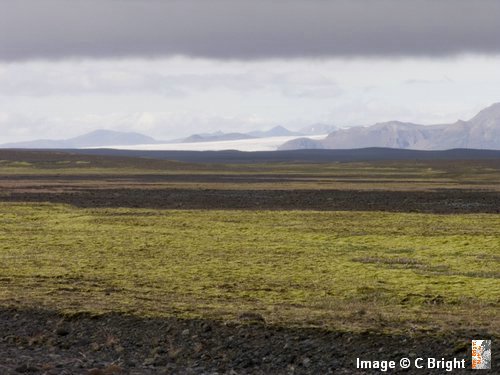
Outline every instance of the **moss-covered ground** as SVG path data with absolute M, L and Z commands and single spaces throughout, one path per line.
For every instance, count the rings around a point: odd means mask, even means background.
M 38 203 L 0 203 L 0 304 L 4 306 L 41 307 L 72 313 L 87 311 L 92 313 L 119 312 L 143 316 L 174 316 L 234 320 L 243 312 L 259 312 L 270 324 L 325 327 L 333 329 L 418 332 L 436 332 L 474 328 L 497 334 L 500 330 L 498 311 L 500 304 L 500 215 L 475 214 L 456 215 L 368 212 L 250 211 L 189 211 L 134 209 L 80 209 L 69 206 Z

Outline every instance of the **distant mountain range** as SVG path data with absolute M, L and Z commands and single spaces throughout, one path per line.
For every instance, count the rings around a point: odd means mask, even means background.
M 79 148 L 92 147 L 99 147 L 107 145 L 126 145 L 147 144 L 158 143 L 154 138 L 142 134 L 131 132 L 120 132 L 108 130 L 97 130 L 80 136 L 63 140 L 46 140 L 44 139 L 24 142 L 10 143 L 0 145 L 1 148 L 55 149 Z
M 217 133 L 201 134 L 195 134 L 188 137 L 182 140 L 183 143 L 209 142 L 226 141 L 233 140 L 252 139 L 257 137 L 252 136 L 248 134 L 240 133 L 231 133 L 215 132 Z
M 308 149 L 348 149 L 372 147 L 378 147 L 423 150 L 443 150 L 459 148 L 476 149 L 500 149 L 500 102 L 485 109 L 468 121 L 460 120 L 452 124 L 433 125 L 429 126 L 393 121 L 380 123 L 367 127 L 354 127 L 336 130 L 330 133 L 324 140 L 314 140 L 307 138 L 298 138 L 287 142 L 278 148 L 281 150 Z
M 246 133 L 228 133 L 220 132 L 200 134 L 195 134 L 182 140 L 183 143 L 206 142 L 214 142 L 238 140 L 252 139 L 263 138 L 276 137 L 299 136 L 318 134 L 319 133 L 301 132 L 294 132 L 289 130 L 282 126 L 276 126 L 269 130 L 265 131 L 259 130 Z M 321 134 L 326 134 L 329 132 L 325 132 Z
M 248 135 L 259 138 L 275 137 L 292 136 L 298 136 L 305 135 L 304 133 L 296 132 L 291 131 L 282 126 L 276 126 L 269 130 L 265 131 L 253 131 L 248 133 Z
M 201 150 L 228 149 L 252 151 L 259 150 L 351 149 L 375 147 L 386 148 L 423 150 L 478 149 L 500 150 L 500 102 L 483 110 L 467 122 L 460 120 L 452 124 L 426 125 L 395 121 L 385 122 L 366 127 L 337 128 L 327 124 L 315 124 L 304 128 L 297 132 L 291 131 L 281 126 L 277 126 L 267 131 L 254 131 L 246 133 L 232 132 L 228 133 L 218 132 L 192 135 L 186 138 L 172 141 L 159 141 L 143 134 L 121 132 L 106 130 L 97 130 L 81 136 L 64 140 L 41 140 L 4 144 L 0 148 L 13 148 L 66 149 L 112 147 L 121 146 L 130 148 L 157 149 Z M 329 134 L 322 139 L 323 134 Z
M 316 134 L 313 132 L 293 132 L 281 126 L 277 126 L 267 131 L 254 131 L 247 133 L 239 133 L 235 132 L 229 133 L 220 132 L 211 133 L 195 134 L 183 139 L 168 141 L 160 141 L 148 136 L 142 134 L 131 132 L 122 132 L 107 130 L 98 130 L 73 138 L 61 140 L 55 140 L 43 139 L 23 142 L 9 143 L 0 145 L 1 148 L 52 149 L 87 148 L 97 147 L 118 146 L 147 145 L 162 144 L 185 143 L 213 142 L 243 140 L 274 137 L 298 136 L 311 135 Z M 309 130 L 314 129 L 312 126 Z M 326 132 L 321 134 L 328 134 Z

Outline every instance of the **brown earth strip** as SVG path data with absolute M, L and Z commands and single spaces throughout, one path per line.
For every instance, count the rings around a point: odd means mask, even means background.
M 342 210 L 437 213 L 444 214 L 469 213 L 500 213 L 500 192 L 454 190 L 420 191 L 407 191 L 321 190 L 232 190 L 210 189 L 81 189 L 73 192 L 23 192 L 11 191 L 0 195 L 0 201 L 9 202 L 47 202 L 69 204 L 79 207 L 130 207 L 164 209 L 232 209 L 255 210 L 314 210 L 327 211 Z

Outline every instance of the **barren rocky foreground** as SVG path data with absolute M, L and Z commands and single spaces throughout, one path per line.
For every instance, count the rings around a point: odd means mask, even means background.
M 381 373 L 377 371 L 355 370 L 356 358 L 379 360 L 398 360 L 403 357 L 438 357 L 465 359 L 470 368 L 470 338 L 475 337 L 487 338 L 487 334 L 467 329 L 462 332 L 437 337 L 421 335 L 412 337 L 385 335 L 378 333 L 359 333 L 335 332 L 304 328 L 298 329 L 268 326 L 258 315 L 242 314 L 239 322 L 224 323 L 204 320 L 157 319 L 145 319 L 116 315 L 92 316 L 88 315 L 64 316 L 44 310 L 29 311 L 3 308 L 0 312 L 0 373 L 8 375 L 22 373 L 45 374 L 84 374 L 101 375 L 124 374 L 342 374 Z M 398 370 L 402 373 L 443 373 L 442 370 L 412 371 Z M 500 359 L 497 350 L 493 359 L 494 363 Z M 469 371 L 455 371 L 452 373 L 464 373 Z

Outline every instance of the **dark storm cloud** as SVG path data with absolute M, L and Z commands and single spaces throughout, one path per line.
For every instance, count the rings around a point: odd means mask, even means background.
M 350 56 L 441 56 L 466 52 L 479 53 L 500 53 L 500 1 L 496 0 L 275 0 L 57 0 L 0 0 L 0 60 L 11 61 L 39 58 L 89 57 L 94 58 L 137 57 L 156 57 L 176 55 L 216 58 L 253 59 L 268 58 Z

